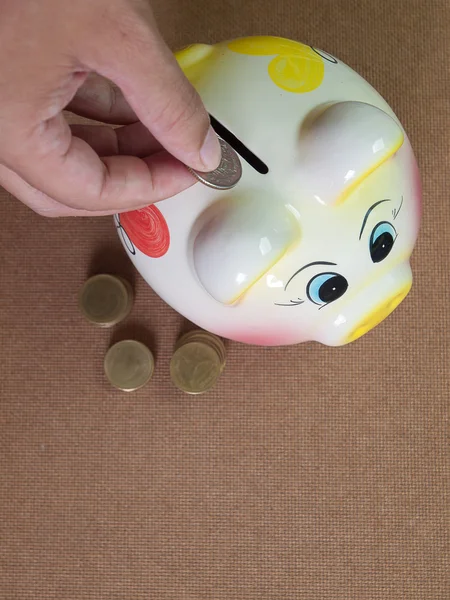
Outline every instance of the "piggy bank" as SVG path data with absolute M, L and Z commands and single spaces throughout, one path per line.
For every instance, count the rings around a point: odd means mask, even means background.
M 197 326 L 223 337 L 245 343 L 268 346 L 315 341 L 334 347 L 360 338 L 391 314 L 407 295 L 413 282 L 409 260 L 420 228 L 421 192 L 417 163 L 405 131 L 386 102 L 364 79 L 330 54 L 298 42 L 274 37 L 252 37 L 211 45 L 193 45 L 175 54 L 184 72 L 199 93 L 218 132 L 237 152 L 242 164 L 242 178 L 233 189 L 219 191 L 198 183 L 183 193 L 152 206 L 113 217 L 122 242 L 137 270 L 162 299 Z

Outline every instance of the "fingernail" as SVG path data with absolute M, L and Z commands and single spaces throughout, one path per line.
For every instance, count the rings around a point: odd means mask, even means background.
M 200 157 L 204 166 L 206 173 L 214 170 L 219 166 L 221 159 L 221 150 L 219 142 L 216 133 L 210 125 L 206 138 L 200 151 Z

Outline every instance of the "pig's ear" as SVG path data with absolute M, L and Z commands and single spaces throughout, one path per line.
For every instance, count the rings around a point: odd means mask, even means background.
M 194 44 L 177 51 L 174 55 L 179 65 L 188 79 L 194 84 L 204 73 L 213 62 L 217 56 L 218 52 L 214 46 L 203 44 Z
M 202 227 L 194 242 L 194 266 L 198 277 L 205 290 L 216 300 L 224 304 L 233 304 L 269 270 L 300 237 L 299 225 L 296 219 L 283 204 L 271 198 L 265 200 L 259 197 L 255 199 L 237 199 L 226 201 L 222 207 L 212 207 L 214 214 Z
M 378 108 L 365 103 L 348 101 L 330 105 L 307 122 L 300 135 L 300 184 L 303 190 L 324 204 L 331 205 L 345 201 L 351 191 L 379 166 L 391 157 L 403 145 L 404 135 L 402 130 L 393 118 Z

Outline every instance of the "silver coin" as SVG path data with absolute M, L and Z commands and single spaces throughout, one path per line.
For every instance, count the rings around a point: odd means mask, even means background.
M 205 185 L 218 190 L 227 190 L 232 188 L 240 181 L 242 174 L 242 166 L 238 155 L 230 145 L 220 138 L 218 138 L 221 146 L 222 154 L 222 158 L 219 167 L 211 172 L 206 173 L 197 171 L 189 168 L 190 172 L 202 183 Z

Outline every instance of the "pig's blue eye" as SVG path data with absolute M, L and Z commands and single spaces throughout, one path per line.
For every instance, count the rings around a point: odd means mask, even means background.
M 307 296 L 312 302 L 320 306 L 323 306 L 332 302 L 344 295 L 348 288 L 348 283 L 345 277 L 336 273 L 324 273 L 317 275 L 310 280 L 307 287 Z
M 371 258 L 374 263 L 377 263 L 382 261 L 388 256 L 392 249 L 397 235 L 397 233 L 393 225 L 388 222 L 381 222 L 375 226 L 370 237 L 369 246 Z

